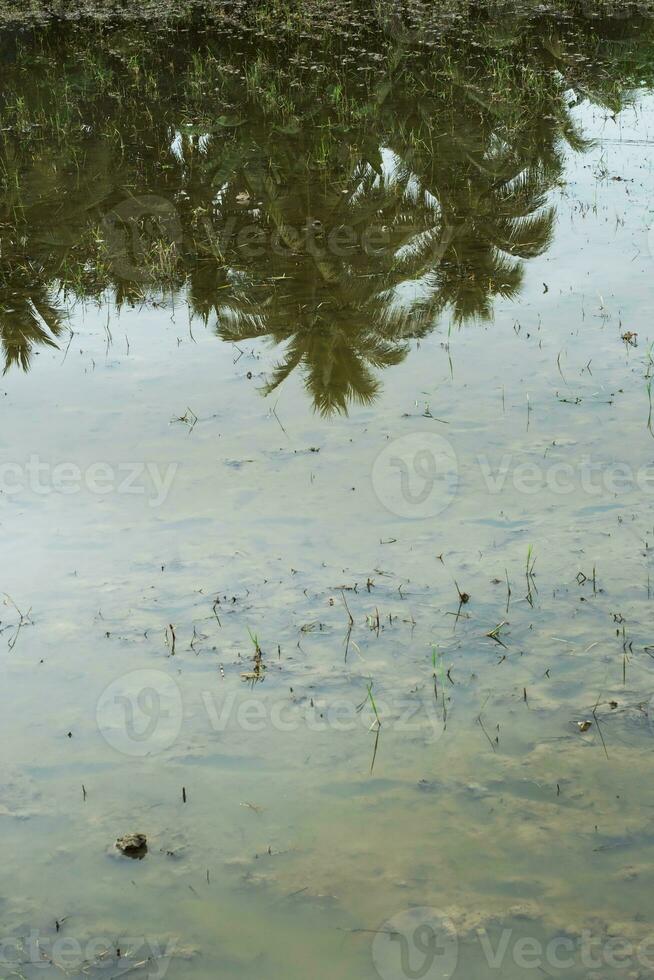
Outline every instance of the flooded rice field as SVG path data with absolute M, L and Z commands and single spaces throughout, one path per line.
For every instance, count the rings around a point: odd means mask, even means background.
M 654 19 L 625 5 L 593 17 L 585 4 L 523 10 L 362 11 L 355 5 L 283 13 L 239 8 L 204 20 L 15 27 L 1 35 L 0 152 L 1 533 L 2 539 L 0 810 L 2 838 L 1 977 L 318 978 L 654 977 L 653 617 L 654 469 Z

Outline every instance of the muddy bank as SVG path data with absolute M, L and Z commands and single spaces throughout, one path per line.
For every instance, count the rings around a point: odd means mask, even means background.
M 563 17 L 580 15 L 592 21 L 610 17 L 620 18 L 650 14 L 654 8 L 654 0 L 552 0 L 544 4 L 536 0 L 440 0 L 436 3 L 395 1 L 389 4 L 364 4 L 342 0 L 298 0 L 288 5 L 269 0 L 259 3 L 248 0 L 147 0 L 139 4 L 133 0 L 28 0 L 0 0 L 0 26 L 11 27 L 46 25 L 55 22 L 93 22 L 100 24 L 135 21 L 154 23 L 182 23 L 191 19 L 200 23 L 227 22 L 257 24 L 322 27 L 327 33 L 336 21 L 355 25 L 374 18 L 381 23 L 399 23 L 421 29 L 431 26 L 445 26 L 453 21 L 462 22 L 471 17 L 508 18 L 513 22 L 545 14 L 555 14 Z

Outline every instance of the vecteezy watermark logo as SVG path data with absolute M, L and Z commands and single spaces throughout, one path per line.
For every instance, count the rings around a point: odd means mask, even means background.
M 220 698 L 212 691 L 202 691 L 201 697 L 212 732 L 222 732 L 232 729 L 251 734 L 264 734 L 271 731 L 289 734 L 300 731 L 318 734 L 328 732 L 344 734 L 370 731 L 376 719 L 382 723 L 385 732 L 391 731 L 422 738 L 432 743 L 441 737 L 445 729 L 444 719 L 433 696 L 374 695 L 375 708 L 373 712 L 368 699 L 359 700 L 345 697 L 326 699 L 316 696 L 294 701 L 277 697 L 269 698 L 248 696 L 232 690 Z
M 376 722 L 383 724 L 383 731 L 410 736 L 432 744 L 444 734 L 447 714 L 440 710 L 434 694 L 374 695 L 374 711 L 364 691 L 362 697 L 282 697 L 275 693 L 270 696 L 253 694 L 249 686 L 240 685 L 220 693 L 209 690 L 195 692 L 202 712 L 191 712 L 197 718 L 202 716 L 209 732 L 218 733 L 232 732 L 263 736 L 276 732 L 285 735 L 357 734 L 370 732 Z M 115 680 L 102 693 L 97 704 L 97 719 L 99 730 L 109 745 L 122 754 L 137 757 L 160 753 L 171 746 L 180 735 L 184 718 L 181 692 L 176 682 L 164 671 L 150 669 L 134 670 Z
M 153 938 L 128 935 L 88 937 L 82 940 L 74 936 L 60 933 L 53 936 L 32 928 L 26 935 L 0 937 L 0 968 L 10 976 L 21 977 L 34 976 L 33 970 L 50 975 L 53 968 L 62 975 L 80 977 L 97 975 L 96 971 L 102 971 L 115 978 L 138 971 L 138 975 L 153 980 L 163 980 L 168 970 L 177 945 L 177 939 L 169 939 L 160 942 Z
M 618 935 L 598 934 L 586 928 L 576 935 L 561 933 L 548 936 L 525 933 L 523 929 L 494 928 L 492 934 L 481 927 L 466 933 L 466 955 L 476 966 L 475 975 L 501 978 L 509 974 L 530 975 L 604 977 L 609 970 L 611 977 L 632 977 L 651 976 L 654 965 L 654 936 L 645 930 L 637 940 Z M 450 980 L 458 965 L 458 944 L 457 935 L 451 920 L 437 909 L 421 907 L 407 910 L 389 919 L 375 934 L 372 946 L 373 963 L 381 980 Z
M 152 669 L 133 670 L 115 680 L 103 691 L 97 704 L 96 717 L 99 730 L 109 745 L 124 755 L 138 757 L 160 753 L 171 746 L 179 736 L 183 719 L 183 707 L 180 689 L 174 680 L 164 671 Z
M 372 474 L 373 489 L 381 503 L 392 513 L 400 517 L 420 519 L 434 517 L 446 509 L 455 496 L 458 484 L 458 467 L 457 458 L 451 444 L 437 433 L 415 432 L 393 440 L 378 455 L 373 465 Z
M 9 497 L 27 492 L 42 496 L 54 494 L 68 496 L 86 492 L 100 497 L 114 494 L 142 496 L 146 498 L 148 506 L 155 508 L 164 504 L 171 489 L 178 470 L 178 463 L 160 464 L 152 461 L 122 462 L 114 465 L 103 461 L 95 461 L 83 468 L 72 461 L 60 461 L 53 464 L 33 453 L 25 462 L 7 461 L 0 463 L 0 493 Z
M 458 939 L 452 921 L 437 909 L 430 907 L 416 907 L 396 914 L 384 923 L 376 933 L 372 945 L 372 957 L 375 968 L 381 980 L 447 980 L 454 974 L 458 961 Z
M 168 249 L 178 247 L 183 241 L 182 225 L 177 209 L 171 201 L 156 195 L 140 195 L 125 199 L 103 217 L 101 225 L 108 257 L 115 274 L 124 279 L 137 282 L 150 280 L 151 256 L 154 248 L 158 245 Z
M 476 461 L 486 494 L 503 496 L 509 488 L 522 495 L 538 495 L 546 491 L 557 496 L 572 495 L 599 497 L 604 495 L 621 496 L 633 492 L 651 494 L 654 490 L 654 466 L 647 461 L 636 467 L 624 462 L 594 460 L 586 454 L 579 456 L 573 464 L 563 461 L 534 461 L 518 462 L 520 454 L 507 453 L 494 463 L 484 454 L 478 454 Z

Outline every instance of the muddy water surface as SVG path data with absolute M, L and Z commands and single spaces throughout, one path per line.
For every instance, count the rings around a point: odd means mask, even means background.
M 11 94 L 5 100 L 2 334 L 8 369 L 2 380 L 2 758 L 3 976 L 134 975 L 181 977 L 325 977 L 650 976 L 654 967 L 649 905 L 653 872 L 651 560 L 654 451 L 650 395 L 654 260 L 654 99 L 645 85 L 646 25 L 629 38 L 623 21 L 571 35 L 548 23 L 547 57 L 535 62 L 506 34 L 511 58 L 530 79 L 533 116 L 514 105 L 499 35 L 464 84 L 467 53 L 436 49 L 450 87 L 440 104 L 411 116 L 408 74 L 343 90 L 312 115 L 288 102 L 240 40 L 222 43 L 220 110 L 201 75 L 218 71 L 196 56 L 177 90 L 158 120 L 150 116 L 161 62 L 140 64 L 123 36 L 107 40 L 109 68 L 79 43 L 91 81 L 69 71 L 70 95 L 58 118 L 28 69 L 36 58 L 47 78 L 51 49 L 12 47 Z M 148 836 L 148 853 L 135 861 L 116 852 L 115 838 L 135 830 Z M 600 52 L 616 77 L 587 78 L 584 65 Z M 371 63 L 391 55 L 366 40 Z

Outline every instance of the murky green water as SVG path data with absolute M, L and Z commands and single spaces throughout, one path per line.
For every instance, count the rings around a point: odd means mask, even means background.
M 569 17 L 433 14 L 426 24 L 344 8 L 305 22 L 253 16 L 237 25 L 76 27 L 4 36 L 0 128 L 0 332 L 6 364 L 1 390 L 2 667 L 0 976 L 303 977 L 645 977 L 654 974 L 654 941 L 649 903 L 654 875 L 652 570 L 654 437 L 650 392 L 654 264 L 654 24 L 640 16 L 598 18 L 571 3 Z M 142 861 L 120 856 L 113 841 L 130 831 L 148 835 Z

